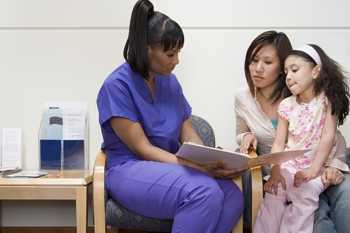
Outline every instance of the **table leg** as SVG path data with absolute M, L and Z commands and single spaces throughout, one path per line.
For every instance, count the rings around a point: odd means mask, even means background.
M 83 187 L 78 187 L 76 191 L 76 219 L 77 233 L 86 233 L 87 227 L 87 187 L 85 186 L 81 186 Z

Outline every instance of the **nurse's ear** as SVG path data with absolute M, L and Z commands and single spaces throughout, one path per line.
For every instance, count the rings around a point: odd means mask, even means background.
M 147 46 L 148 53 L 148 57 L 149 59 L 153 56 L 154 50 L 151 46 Z

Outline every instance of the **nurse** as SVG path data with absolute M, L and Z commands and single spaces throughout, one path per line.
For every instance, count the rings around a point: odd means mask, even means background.
M 99 114 L 99 118 L 107 159 L 106 187 L 111 196 L 125 207 L 141 215 L 162 219 L 173 219 L 173 225 L 172 232 L 195 233 L 229 233 L 238 220 L 243 208 L 243 199 L 240 190 L 230 179 L 234 176 L 234 172 L 220 167 L 205 168 L 183 160 L 174 154 L 178 149 L 181 142 L 188 141 L 202 144 L 201 140 L 192 127 L 190 119 L 191 113 L 191 108 L 185 97 L 178 81 L 172 71 L 179 62 L 178 55 L 184 43 L 183 31 L 177 23 L 164 14 L 154 11 L 152 3 L 147 0 L 138 0 L 133 9 L 130 24 L 128 37 L 124 50 L 125 63 L 116 68 L 104 82 L 98 94 L 97 103 Z

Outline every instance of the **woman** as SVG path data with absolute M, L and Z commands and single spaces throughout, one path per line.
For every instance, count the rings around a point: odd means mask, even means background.
M 231 180 L 218 178 L 232 178 L 233 172 L 219 167 L 205 168 L 181 159 L 173 154 L 179 149 L 179 144 L 185 141 L 189 141 L 202 144 L 201 140 L 192 127 L 190 119 L 191 108 L 184 96 L 180 85 L 172 71 L 179 62 L 178 55 L 184 44 L 184 38 L 183 31 L 177 23 L 164 14 L 154 11 L 152 3 L 147 0 L 139 0 L 134 7 L 131 18 L 128 38 L 124 50 L 125 63 L 118 67 L 105 81 L 99 92 L 97 102 L 99 113 L 100 123 L 107 155 L 107 164 L 106 187 L 111 196 L 125 207 L 137 213 L 150 217 L 162 219 L 173 219 L 172 232 L 211 233 L 229 233 L 238 220 L 243 208 L 243 198 L 239 189 Z
M 275 135 L 275 131 L 277 124 L 277 108 L 282 99 L 290 95 L 285 83 L 285 75 L 283 71 L 284 63 L 285 58 L 292 49 L 291 44 L 287 36 L 283 32 L 268 31 L 261 34 L 253 40 L 247 51 L 245 62 L 245 72 L 246 78 L 249 88 L 243 89 L 236 94 L 235 101 L 237 143 L 240 145 L 240 152 L 247 152 L 248 148 L 253 147 L 261 154 L 270 153 L 271 148 Z M 350 189 L 350 179 L 349 175 L 345 175 L 345 181 L 341 183 L 344 180 L 344 176 L 338 169 L 329 166 L 322 175 L 322 181 L 326 184 L 341 184 L 328 189 L 320 196 L 320 206 L 318 210 L 315 214 L 315 221 L 314 232 L 318 233 L 329 232 L 345 232 L 346 221 L 348 221 L 350 212 L 350 202 L 344 197 L 344 193 Z M 250 209 L 248 205 L 245 215 L 245 222 L 251 225 L 250 216 Z M 263 171 L 266 176 L 269 172 L 269 168 L 265 167 Z M 341 203 L 346 203 L 342 208 L 336 207 Z M 244 184 L 244 191 L 250 193 L 250 192 Z M 246 202 L 246 207 L 249 203 L 250 202 Z M 325 232 L 324 229 L 330 229 Z

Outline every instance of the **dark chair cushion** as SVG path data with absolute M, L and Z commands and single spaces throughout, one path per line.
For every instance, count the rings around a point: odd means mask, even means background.
M 106 224 L 115 227 L 123 229 L 129 229 L 146 231 L 157 232 L 171 232 L 172 220 L 162 220 L 143 216 L 126 209 L 123 206 L 109 198 L 106 204 Z
M 198 116 L 192 115 L 191 118 L 191 120 L 193 127 L 202 140 L 204 145 L 211 147 L 215 147 L 215 136 L 214 132 L 212 128 L 208 122 L 202 118 Z

